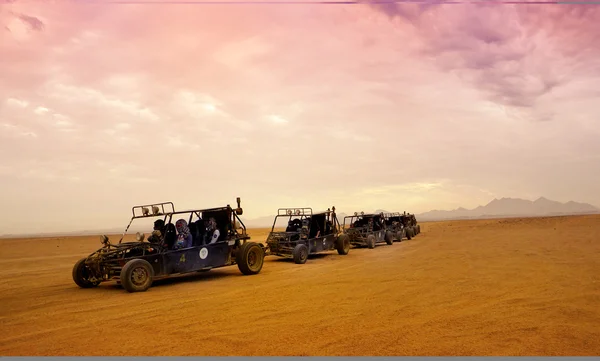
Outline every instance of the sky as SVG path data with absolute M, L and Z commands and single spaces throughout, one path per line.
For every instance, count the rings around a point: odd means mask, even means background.
M 2 0 L 0 10 L 0 234 L 65 231 L 126 226 L 133 205 L 172 201 L 177 209 L 219 207 L 241 197 L 245 220 L 275 214 L 278 207 L 310 207 L 321 210 L 335 205 L 340 213 L 381 209 L 419 213 L 434 209 L 473 208 L 500 197 L 536 198 L 542 196 L 563 202 L 571 200 L 600 205 L 600 38 L 600 5 L 356 4 L 352 5 L 180 4 L 109 4 L 98 2 Z

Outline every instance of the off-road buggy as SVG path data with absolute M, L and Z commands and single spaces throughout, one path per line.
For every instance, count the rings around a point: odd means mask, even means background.
M 354 215 L 344 217 L 343 228 L 343 233 L 349 240 L 351 245 L 358 247 L 366 246 L 371 249 L 375 248 L 376 244 L 385 242 L 389 245 L 393 245 L 393 236 L 391 232 L 386 230 L 383 213 L 369 214 L 360 213 L 355 212 Z
M 394 212 L 392 213 L 384 213 L 384 219 L 385 227 L 387 232 L 391 232 L 393 240 L 400 242 L 406 237 L 404 225 L 401 219 L 401 214 L 398 212 Z
M 73 267 L 72 276 L 75 283 L 82 288 L 91 288 L 108 281 L 117 281 L 129 292 L 146 291 L 156 279 L 168 277 L 172 275 L 208 270 L 237 264 L 240 271 L 246 275 L 258 274 L 262 269 L 265 253 L 262 244 L 250 242 L 244 225 L 238 216 L 243 213 L 238 196 L 236 210 L 229 205 L 217 208 L 176 211 L 172 202 L 161 203 L 132 207 L 133 216 L 118 243 L 112 243 L 106 235 L 100 236 L 103 247 L 77 262 Z M 135 242 L 122 242 L 133 221 L 152 218 L 163 220 L 164 228 L 154 231 L 146 242 L 143 233 L 137 232 Z M 173 221 L 186 218 L 193 245 L 178 249 L 172 249 L 177 236 Z M 214 225 L 213 229 L 204 227 L 208 220 Z
M 416 220 L 415 216 L 408 213 L 408 215 L 405 211 L 400 217 L 405 229 L 406 239 L 410 240 L 418 234 L 420 233 L 420 226 L 416 224 Z
M 410 224 L 412 225 L 416 235 L 420 234 L 420 226 L 417 221 L 416 216 L 413 214 L 409 214 L 410 220 Z
M 330 251 L 334 249 L 341 255 L 347 255 L 350 248 L 350 244 L 347 238 L 339 238 L 340 226 L 335 211 L 335 207 L 326 211 L 317 213 L 313 213 L 311 208 L 282 208 L 278 209 L 278 213 L 275 217 L 272 228 L 267 238 L 267 253 L 287 258 L 293 258 L 294 262 L 298 264 L 305 264 L 309 255 Z M 275 231 L 276 225 L 278 220 L 287 220 L 287 226 L 285 231 Z

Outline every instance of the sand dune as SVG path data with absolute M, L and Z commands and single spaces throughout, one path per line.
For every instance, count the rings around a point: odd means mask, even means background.
M 269 256 L 260 275 L 244 276 L 234 267 L 158 281 L 147 292 L 130 294 L 118 287 L 106 284 L 95 289 L 81 290 L 70 280 L 73 263 L 100 246 L 99 237 L 64 237 L 0 240 L 0 354 L 5 355 L 548 355 L 600 355 L 600 216 L 574 217 L 434 222 L 421 224 L 422 233 L 412 240 L 373 249 L 352 249 L 348 256 L 340 256 L 334 251 L 325 256 L 313 257 L 303 266 Z M 264 240 L 267 230 L 250 230 L 254 240 Z

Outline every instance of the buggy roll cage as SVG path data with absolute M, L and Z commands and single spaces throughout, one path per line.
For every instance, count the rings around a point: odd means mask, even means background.
M 384 213 L 370 213 L 366 214 L 363 212 L 357 213 L 359 212 L 354 212 L 354 214 L 352 215 L 346 216 L 344 217 L 342 229 L 346 229 L 346 219 L 350 219 L 351 220 L 354 218 L 373 218 L 379 216 L 383 219 L 385 220 L 385 218 Z M 349 226 L 353 223 L 349 221 Z
M 312 208 L 308 207 L 292 208 L 279 208 L 278 213 L 275 217 L 271 230 L 273 233 L 278 217 L 289 217 L 290 222 L 293 217 L 298 217 L 301 219 L 309 218 L 314 216 L 325 215 L 325 221 L 331 221 L 334 230 L 337 230 L 340 224 L 337 218 L 335 210 L 335 205 L 331 209 L 327 209 L 327 211 L 317 212 L 319 213 L 313 213 Z
M 119 243 L 120 244 L 131 225 L 134 219 L 157 217 L 163 215 L 163 220 L 165 224 L 170 223 L 174 215 L 183 214 L 190 214 L 188 220 L 188 224 L 190 224 L 194 214 L 200 219 L 203 212 L 210 212 L 208 213 L 227 211 L 231 216 L 230 221 L 233 226 L 232 230 L 228 227 L 226 228 L 229 232 L 233 232 L 243 238 L 248 238 L 245 225 L 238 215 L 243 215 L 243 210 L 240 205 L 241 200 L 238 196 L 236 199 L 237 204 L 237 208 L 233 209 L 228 203 L 225 207 L 208 208 L 204 209 L 191 209 L 179 211 L 175 211 L 173 202 L 167 202 L 136 206 L 132 207 L 132 216 L 129 223 L 121 236 Z M 171 210 L 166 212 L 164 209 L 166 205 L 171 205 Z M 142 209 L 142 215 L 136 215 L 136 209 Z M 236 227 L 236 220 L 239 222 L 240 228 Z M 238 234 L 237 230 L 241 228 L 241 234 Z M 150 214 L 150 206 L 152 210 Z
M 391 212 L 389 213 L 385 213 L 383 214 L 384 222 L 385 220 L 386 224 L 389 224 L 389 221 L 393 222 L 397 220 L 392 220 L 392 218 L 397 218 L 398 223 L 399 222 L 402 223 L 401 213 L 399 212 Z

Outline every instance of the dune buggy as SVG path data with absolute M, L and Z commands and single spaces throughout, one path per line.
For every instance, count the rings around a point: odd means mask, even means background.
M 405 211 L 400 217 L 401 221 L 404 226 L 406 238 L 410 240 L 414 237 L 419 233 L 420 233 L 420 226 L 416 224 L 416 219 L 414 215 L 408 214 Z
M 123 288 L 129 292 L 137 292 L 146 291 L 156 279 L 168 277 L 172 275 L 208 270 L 237 264 L 242 274 L 249 275 L 258 274 L 262 269 L 264 258 L 264 248 L 261 244 L 250 242 L 244 225 L 238 216 L 243 213 L 238 196 L 236 210 L 229 205 L 217 208 L 176 211 L 172 202 L 161 203 L 132 207 L 133 216 L 118 243 L 112 243 L 106 235 L 101 236 L 102 248 L 75 263 L 72 272 L 73 281 L 81 288 L 93 288 L 104 282 L 114 280 L 122 284 Z M 144 241 L 144 233 L 137 232 L 135 242 L 122 242 L 133 221 L 140 219 L 155 219 L 155 229 L 148 241 Z M 173 222 L 181 219 L 186 220 L 191 238 L 191 244 L 187 244 L 182 248 L 174 249 L 178 235 Z M 212 225 L 207 229 L 206 224 Z
M 385 213 L 383 219 L 384 217 L 384 222 L 386 231 L 391 233 L 391 236 L 394 242 L 395 241 L 401 242 L 404 237 L 406 237 L 404 225 L 401 219 L 401 216 L 399 212 L 392 213 Z
M 416 216 L 413 214 L 409 214 L 410 220 L 410 224 L 411 224 L 416 235 L 420 234 L 420 226 L 417 221 Z
M 293 258 L 294 262 L 298 264 L 305 264 L 309 255 L 330 251 L 334 249 L 341 255 L 347 255 L 349 251 L 350 245 L 347 238 L 339 238 L 340 226 L 335 211 L 335 207 L 326 211 L 312 214 L 312 208 L 282 208 L 278 209 L 278 213 L 274 220 L 272 228 L 267 238 L 267 253 L 282 257 Z M 276 224 L 279 219 L 287 220 L 287 226 L 285 231 L 275 231 Z
M 356 211 L 353 215 L 344 217 L 343 227 L 343 231 L 353 246 L 360 247 L 366 246 L 371 249 L 375 248 L 376 244 L 385 242 L 389 245 L 393 245 L 393 236 L 390 232 L 386 230 L 383 213 L 373 214 L 365 214 L 362 211 L 359 215 Z

